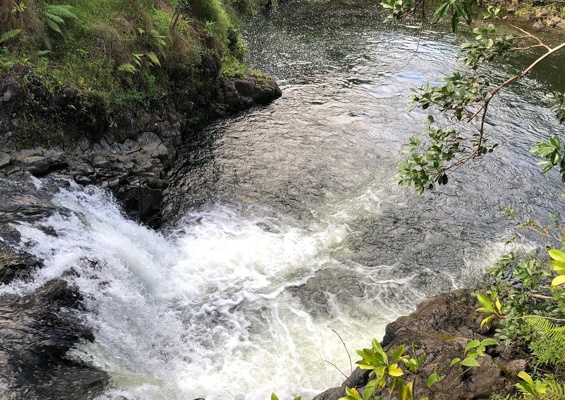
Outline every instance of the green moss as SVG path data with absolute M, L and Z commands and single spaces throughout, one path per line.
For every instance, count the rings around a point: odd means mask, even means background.
M 11 29 L 22 29 L 18 36 L 0 44 L 0 74 L 6 74 L 14 64 L 30 65 L 35 73 L 51 91 L 62 85 L 70 85 L 84 95 L 97 97 L 108 108 L 124 112 L 147 104 L 160 92 L 168 90 L 173 75 L 178 79 L 179 71 L 185 72 L 199 63 L 202 55 L 211 52 L 226 62 L 221 72 L 228 76 L 241 76 L 246 72 L 243 62 L 245 51 L 239 32 L 243 20 L 263 7 L 267 0 L 158 0 L 51 0 L 48 4 L 56 6 L 68 6 L 75 18 L 63 18 L 65 23 L 59 23 L 60 33 L 51 29 L 45 12 L 47 5 L 41 0 L 23 0 L 26 6 L 23 11 L 12 13 L 11 1 L 0 4 L 0 36 Z M 181 19 L 177 16 L 184 3 L 187 7 Z M 234 31 L 238 39 L 234 45 L 233 36 Z

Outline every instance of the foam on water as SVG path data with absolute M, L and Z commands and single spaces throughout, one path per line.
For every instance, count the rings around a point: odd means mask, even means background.
M 328 296 L 328 312 L 323 316 L 309 313 L 286 289 L 302 284 L 322 269 L 347 268 L 352 271 L 363 266 L 347 266 L 331 257 L 330 253 L 339 249 L 348 229 L 344 213 L 325 214 L 311 221 L 296 221 L 269 210 L 220 205 L 185 217 L 175 230 L 162 235 L 126 219 L 111 197 L 101 189 L 75 187 L 55 195 L 54 203 L 64 210 L 35 225 L 21 225 L 22 247 L 45 261 L 32 283 L 16 283 L 1 290 L 22 293 L 31 292 L 49 279 L 62 277 L 77 284 L 84 295 L 87 309 L 83 320 L 95 330 L 95 343 L 82 343 L 71 355 L 89 361 L 110 373 L 117 388 L 107 393 L 106 399 L 125 393 L 147 399 L 181 399 L 203 397 L 207 399 L 265 399 L 274 391 L 285 397 L 301 394 L 308 396 L 339 381 L 342 377 L 330 362 L 350 373 L 348 355 L 335 331 L 351 346 L 357 346 L 360 339 L 368 342 L 404 304 L 391 305 L 381 301 L 383 308 L 375 313 L 377 294 L 392 286 L 401 287 L 406 279 L 367 279 L 366 284 L 376 296 L 362 295 L 358 304 L 345 304 L 332 295 Z M 370 205 L 360 200 L 357 205 L 363 209 Z

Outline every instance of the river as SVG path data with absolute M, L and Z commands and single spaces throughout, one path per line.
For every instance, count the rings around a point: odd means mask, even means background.
M 49 279 L 60 276 L 76 282 L 85 296 L 84 322 L 93 328 L 96 340 L 73 349 L 72 354 L 109 372 L 115 385 L 101 399 L 246 399 L 268 399 L 274 390 L 282 400 L 302 395 L 305 400 L 343 380 L 355 351 L 383 335 L 386 323 L 412 310 L 418 302 L 438 292 L 473 284 L 503 251 L 514 224 L 503 216 L 499 209 L 511 205 L 521 214 L 547 220 L 548 213 L 560 209 L 561 182 L 557 172 L 540 176 L 537 159 L 528 152 L 534 142 L 562 129 L 542 103 L 545 92 L 559 88 L 563 58 L 548 62 L 545 76 L 527 78 L 505 92 L 492 104 L 487 130 L 502 144 L 493 155 L 461 169 L 444 189 L 418 197 L 412 189 L 398 187 L 393 176 L 406 139 L 422 130 L 425 113 L 405 109 L 410 89 L 427 81 L 436 82 L 457 67 L 456 50 L 466 34 L 453 35 L 443 28 L 425 29 L 409 24 L 386 26 L 377 5 L 332 1 L 322 3 L 295 3 L 277 8 L 268 16 L 258 17 L 245 33 L 252 66 L 277 78 L 284 96 L 270 105 L 212 124 L 188 145 L 170 175 L 170 188 L 165 206 L 178 220 L 158 233 L 126 219 L 112 198 L 101 189 L 72 187 L 60 191 L 52 200 L 67 211 L 40 223 L 21 225 L 22 246 L 46 262 L 32 284 L 15 283 L 3 291 L 30 292 Z M 507 66 L 520 67 L 520 58 L 484 70 L 492 79 L 501 78 Z M 536 244 L 522 241 L 525 248 Z

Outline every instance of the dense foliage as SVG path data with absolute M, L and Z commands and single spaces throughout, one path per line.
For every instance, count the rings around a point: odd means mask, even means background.
M 14 64 L 23 64 L 31 67 L 35 76 L 39 77 L 50 89 L 65 85 L 69 85 L 85 95 L 93 96 L 112 107 L 133 108 L 143 106 L 157 94 L 166 90 L 172 78 L 190 75 L 191 68 L 199 64 L 203 56 L 210 55 L 222 59 L 225 75 L 244 74 L 243 58 L 245 50 L 239 31 L 245 19 L 265 6 L 269 0 L 116 0 L 5 0 L 0 3 L 0 74 L 8 73 Z
M 493 152 L 498 144 L 490 144 L 490 136 L 485 127 L 489 104 L 498 92 L 527 74 L 546 58 L 565 48 L 565 43 L 551 47 L 534 35 L 515 26 L 521 35 L 502 35 L 491 25 L 474 28 L 475 40 L 462 46 L 462 60 L 466 68 L 447 77 L 444 85 L 434 86 L 427 84 L 413 91 L 411 98 L 412 107 L 437 110 L 452 120 L 475 124 L 475 131 L 441 128 L 431 114 L 428 118 L 428 129 L 419 137 L 410 138 L 407 148 L 408 157 L 399 166 L 399 183 L 414 186 L 420 194 L 436 186 L 448 183 L 448 174 L 469 161 Z M 565 282 L 565 253 L 552 247 L 565 245 L 565 238 L 558 216 L 554 215 L 553 225 L 543 227 L 530 219 L 520 222 L 520 228 L 533 230 L 549 238 L 549 252 L 509 253 L 489 270 L 491 280 L 485 289 L 489 297 L 479 293 L 478 298 L 483 305 L 477 310 L 487 314 L 482 324 L 495 324 L 496 338 L 511 347 L 523 350 L 527 356 L 531 375 L 524 370 L 517 375 L 521 379 L 516 385 L 521 394 L 501 396 L 494 394 L 492 398 L 565 399 L 565 291 L 561 288 Z M 488 82 L 481 74 L 481 66 L 485 63 L 505 56 L 510 52 L 517 52 L 538 47 L 545 50 L 530 66 L 519 72 L 510 71 L 507 78 L 498 83 Z M 556 136 L 534 145 L 532 151 L 542 157 L 543 173 L 557 165 L 565 183 L 565 153 L 560 139 Z M 476 2 L 441 1 L 433 15 L 436 20 L 446 16 L 450 10 L 453 31 L 457 28 L 460 20 L 470 23 L 477 15 Z M 557 92 L 548 96 L 552 101 L 551 108 L 560 122 L 565 122 L 565 95 Z M 502 17 L 504 9 L 490 6 L 483 15 L 485 19 Z M 396 10 L 395 0 L 386 0 L 383 6 Z M 401 7 L 400 12 L 392 12 L 396 19 L 408 11 Z M 514 210 L 506 209 L 508 215 L 515 218 Z M 423 1 L 418 5 L 424 9 L 426 5 Z
M 520 36 L 500 35 L 494 25 L 474 27 L 475 40 L 462 46 L 462 60 L 466 68 L 462 71 L 457 71 L 445 79 L 445 84 L 438 86 L 426 84 L 412 92 L 411 107 L 436 110 L 454 121 L 470 123 L 476 121 L 476 131 L 443 128 L 431 114 L 428 118 L 428 129 L 418 137 L 411 137 L 407 145 L 408 156 L 399 166 L 399 184 L 415 186 L 419 194 L 436 186 L 448 183 L 448 174 L 467 162 L 494 151 L 498 144 L 491 144 L 485 124 L 489 103 L 498 92 L 527 74 L 546 58 L 565 48 L 565 42 L 552 48 L 534 35 L 519 28 Z M 549 252 L 509 253 L 489 270 L 490 281 L 477 296 L 481 306 L 476 311 L 485 314 L 481 325 L 496 327 L 495 338 L 509 346 L 522 351 L 528 358 L 529 373 L 524 370 L 517 374 L 517 394 L 492 394 L 492 399 L 565 399 L 565 257 L 565 252 L 551 248 L 556 245 L 565 246 L 565 237 L 558 216 L 554 215 L 554 225 L 544 227 L 529 219 L 519 223 L 521 228 L 535 230 L 549 239 Z M 391 350 L 390 354 L 385 354 L 375 340 L 372 348 L 357 352 L 362 358 L 358 363 L 361 368 L 370 369 L 373 378 L 361 395 L 353 388 L 348 389 L 343 400 L 382 399 L 385 388 L 398 399 L 413 399 L 413 383 L 404 381 L 404 371 L 397 366 L 399 362 L 404 363 L 408 371 L 416 361 L 405 356 L 403 346 Z M 423 0 L 383 0 L 382 6 L 390 11 L 389 19 L 396 19 L 417 15 L 424 22 L 436 22 L 449 16 L 452 29 L 456 30 L 461 21 L 471 24 L 478 14 L 476 1 L 452 0 L 431 4 Z M 543 48 L 545 52 L 523 71 L 510 73 L 506 79 L 498 83 L 488 82 L 481 74 L 481 66 L 485 63 L 505 56 L 509 53 L 535 47 Z M 558 165 L 565 183 L 565 151 L 559 137 L 551 137 L 545 142 L 537 143 L 532 151 L 542 157 L 543 173 Z M 468 368 L 480 368 L 477 358 L 484 354 L 485 347 L 499 342 L 471 340 L 465 349 L 464 360 L 453 359 L 452 366 L 460 363 Z M 561 123 L 565 122 L 565 94 L 553 93 L 547 96 L 553 100 L 551 108 Z M 485 19 L 501 17 L 505 12 L 502 8 L 490 6 L 483 15 Z M 443 378 L 435 373 L 428 380 L 429 387 Z M 506 209 L 507 214 L 515 218 L 514 210 Z

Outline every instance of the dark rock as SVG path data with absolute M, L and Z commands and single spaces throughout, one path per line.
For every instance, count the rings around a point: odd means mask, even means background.
M 486 334 L 480 327 L 480 321 L 474 311 L 478 305 L 470 290 L 457 290 L 452 292 L 441 294 L 420 304 L 417 309 L 407 317 L 402 317 L 387 326 L 382 345 L 385 350 L 402 345 L 413 346 L 418 357 L 426 353 L 426 358 L 419 374 L 415 375 L 408 372 L 405 375 L 406 379 L 414 382 L 415 391 L 414 398 L 430 397 L 434 398 L 442 393 L 443 387 L 449 387 L 448 393 L 450 400 L 479 399 L 488 399 L 493 392 L 506 393 L 514 385 L 507 380 L 507 376 L 515 374 L 524 362 L 503 358 L 512 354 L 512 351 L 495 353 L 496 360 L 488 354 L 478 360 L 482 367 L 463 372 L 463 367 L 459 366 L 450 367 L 451 360 L 457 357 L 463 358 L 464 348 L 469 341 L 475 339 L 484 339 Z M 344 390 L 345 386 L 356 387 L 361 393 L 369 379 L 368 373 L 358 368 L 340 388 L 331 389 L 315 397 L 315 400 L 336 399 L 345 394 Z M 427 389 L 427 379 L 437 368 L 446 375 L 442 384 L 434 385 L 431 389 Z
M 40 262 L 27 253 L 16 253 L 0 242 L 0 283 L 4 284 L 8 284 L 17 279 L 27 279 L 33 271 L 40 267 Z
M 127 214 L 131 217 L 135 219 L 143 222 L 149 226 L 154 227 L 158 227 L 161 222 L 161 211 L 162 189 L 154 189 L 141 182 L 132 182 L 127 185 L 119 186 L 115 192 L 117 199 L 123 204 Z
M 6 153 L 2 152 L 0 152 L 0 168 L 3 168 L 7 166 L 11 163 L 12 160 L 10 155 Z
M 75 182 L 81 185 L 88 185 L 93 183 L 93 180 L 87 176 L 81 175 L 76 175 L 74 178 Z
M 75 311 L 82 308 L 82 297 L 75 287 L 69 286 L 65 280 L 57 279 L 48 282 L 35 293 L 23 296 L 11 295 L 2 295 L 0 305 L 0 387 L 9 390 L 12 399 L 41 399 L 45 400 L 66 399 L 83 399 L 92 398 L 103 391 L 109 380 L 107 374 L 81 362 L 72 360 L 66 357 L 68 350 L 81 340 L 93 340 L 93 334 L 82 325 Z
M 0 117 L 5 118 L 10 118 L 12 113 L 18 109 L 23 101 L 23 89 L 17 78 L 13 76 L 7 76 L 0 79 Z
M 97 168 L 110 168 L 111 166 L 109 160 L 105 157 L 101 155 L 96 155 L 93 159 L 91 163 L 91 166 L 96 169 Z
M 22 78 L 26 75 L 31 73 L 32 72 L 32 68 L 26 65 L 20 64 L 16 64 L 11 67 L 11 71 L 18 75 L 18 76 Z
M 256 77 L 252 75 L 248 75 L 243 79 L 236 79 L 232 81 L 224 81 L 222 85 L 223 93 L 223 101 L 230 111 L 240 111 L 248 108 L 254 105 L 263 105 L 267 104 L 281 96 L 282 93 L 276 82 L 270 79 L 264 79 L 260 80 Z
M 8 223 L 13 224 L 17 222 L 35 221 L 48 216 L 52 213 L 53 209 L 50 194 L 43 192 L 39 192 L 33 187 L 31 183 L 24 180 L 14 179 L 8 180 L 0 179 L 0 225 Z
M 46 174 L 49 169 L 49 164 L 46 158 L 42 156 L 29 156 L 23 158 L 22 161 L 26 168 L 32 175 L 37 176 L 42 176 Z
M 227 38 L 228 44 L 228 48 L 231 52 L 235 52 L 237 50 L 238 38 L 237 33 L 230 27 L 228 30 Z
M 163 143 L 161 139 L 155 133 L 151 132 L 144 132 L 137 137 L 137 142 L 141 147 L 150 157 L 168 161 L 170 157 L 169 156 L 169 152 L 167 148 Z

